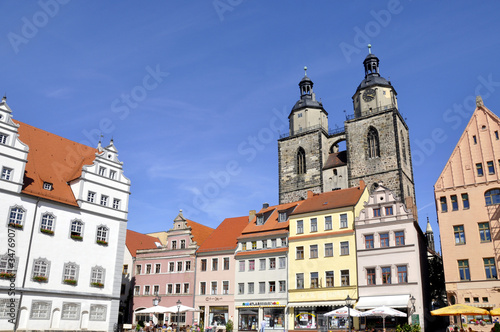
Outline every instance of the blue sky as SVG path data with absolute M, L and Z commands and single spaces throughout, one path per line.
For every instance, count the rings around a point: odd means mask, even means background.
M 428 215 L 437 234 L 433 186 L 472 113 L 476 93 L 482 94 L 486 106 L 500 114 L 500 46 L 498 18 L 500 3 L 461 1 L 447 2 L 425 1 L 243 1 L 239 0 L 193 1 L 115 1 L 97 2 L 42 0 L 38 2 L 2 2 L 0 92 L 5 92 L 16 119 L 75 141 L 94 146 L 101 131 L 106 145 L 112 137 L 124 163 L 125 174 L 132 180 L 132 193 L 129 208 L 129 229 L 141 232 L 168 230 L 180 208 L 186 217 L 215 228 L 224 218 L 243 215 L 252 209 L 260 210 L 263 202 L 278 204 L 278 173 L 277 138 L 288 129 L 287 116 L 299 96 L 298 84 L 306 65 L 316 94 L 328 112 L 330 128 L 342 127 L 345 114 L 353 114 L 351 98 L 364 75 L 362 62 L 367 53 L 366 44 L 371 43 L 373 53 L 379 57 L 381 75 L 390 79 L 398 94 L 399 108 L 409 125 L 420 226 L 424 228 Z

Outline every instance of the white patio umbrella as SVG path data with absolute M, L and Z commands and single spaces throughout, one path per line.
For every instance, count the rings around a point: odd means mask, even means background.
M 181 305 L 178 306 L 176 305 L 165 308 L 167 310 L 164 312 L 174 313 L 181 312 L 179 313 L 188 312 L 199 312 L 200 310 L 187 306 L 181 304 Z
M 407 314 L 398 310 L 394 309 L 390 307 L 382 306 L 383 307 L 378 307 L 361 313 L 362 316 L 375 316 L 382 317 L 383 319 L 383 331 L 385 332 L 385 318 L 388 316 L 403 317 L 407 317 Z
M 344 307 L 331 311 L 323 315 L 326 316 L 330 316 L 347 317 L 348 315 L 348 309 L 345 305 Z M 359 317 L 361 314 L 361 312 L 355 309 L 351 308 L 349 310 L 349 315 L 353 317 Z
M 162 313 L 169 312 L 167 307 L 161 306 L 157 305 L 159 306 L 154 306 L 149 308 L 143 309 L 136 311 L 136 313 Z

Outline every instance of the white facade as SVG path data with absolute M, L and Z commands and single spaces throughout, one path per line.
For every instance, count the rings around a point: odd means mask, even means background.
M 15 124 L 11 118 L 11 111 L 4 99 L 0 105 L 0 135 L 7 133 L 8 137 L 5 143 L 0 142 L 0 168 L 11 167 L 13 177 L 0 179 L 0 234 L 0 278 L 0 312 L 0 331 L 57 329 L 63 330 L 111 331 L 118 320 L 118 316 L 130 181 L 123 176 L 122 163 L 117 160 L 117 152 L 112 142 L 105 148 L 91 149 L 24 124 Z M 90 150 L 95 154 L 93 165 L 80 165 Z M 55 151 L 48 160 L 40 152 L 36 152 L 40 146 Z M 87 201 L 90 191 L 94 193 L 94 202 Z M 60 195 L 72 199 L 55 199 L 50 195 Z M 32 164 L 29 173 L 26 161 Z M 22 142 L 23 137 L 33 143 Z

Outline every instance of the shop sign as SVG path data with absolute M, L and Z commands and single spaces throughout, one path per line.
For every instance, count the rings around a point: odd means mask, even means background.
M 205 301 L 222 301 L 223 299 L 223 297 L 207 297 L 206 296 Z
M 275 305 L 279 305 L 279 302 L 248 302 L 246 303 L 242 303 L 242 306 L 258 306 Z

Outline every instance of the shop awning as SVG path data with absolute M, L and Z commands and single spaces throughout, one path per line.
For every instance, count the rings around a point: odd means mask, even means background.
M 385 306 L 393 308 L 408 308 L 410 296 L 408 293 L 403 295 L 378 296 L 360 297 L 358 302 L 355 306 L 356 309 L 371 309 L 382 306 Z
M 286 307 L 286 305 L 284 304 L 276 304 L 272 305 L 252 305 L 238 306 L 234 306 L 239 309 L 245 308 L 249 308 L 272 307 Z
M 483 303 L 467 303 L 467 305 L 476 307 L 481 308 L 493 308 L 494 306 L 493 304 Z
M 327 301 L 307 302 L 293 302 L 288 304 L 289 307 L 313 307 L 332 306 L 343 306 L 345 305 L 345 301 L 341 300 L 342 301 Z

